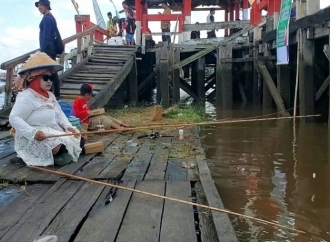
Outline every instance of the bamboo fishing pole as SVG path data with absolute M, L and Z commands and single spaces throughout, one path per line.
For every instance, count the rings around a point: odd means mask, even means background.
M 130 128 L 118 129 L 104 130 L 94 131 L 80 132 L 78 135 L 89 135 L 96 134 L 115 133 L 129 131 L 141 130 L 150 129 L 158 129 L 174 127 L 181 127 L 198 126 L 205 125 L 226 124 L 230 123 L 251 122 L 262 121 L 277 120 L 288 119 L 292 119 L 295 117 L 278 117 L 274 118 L 266 118 L 248 119 L 228 120 L 220 121 L 222 120 L 205 122 L 195 123 L 186 123 L 176 124 L 162 125 L 146 126 Z M 77 134 L 78 133 L 65 133 L 67 134 L 51 135 L 45 137 L 47 138 L 51 138 L 77 135 Z M 303 118 L 320 116 L 320 114 L 316 114 L 318 115 L 313 115 L 297 116 L 294 118 Z
M 163 199 L 172 201 L 203 208 L 211 210 L 225 213 L 246 218 L 247 219 L 254 220 L 258 222 L 270 225 L 287 229 L 296 232 L 301 233 L 305 233 L 305 232 L 297 229 L 286 227 L 288 226 L 281 225 L 277 223 L 261 219 L 238 213 L 229 210 L 213 207 L 206 205 L 191 202 L 171 197 L 156 194 L 132 188 L 122 186 L 104 182 L 94 180 L 87 178 L 58 171 L 48 169 L 40 167 L 28 166 L 28 167 L 44 172 L 50 173 L 56 175 L 70 178 L 80 180 L 94 184 L 102 185 L 110 187 L 116 188 L 133 192 L 138 193 L 145 195 Z

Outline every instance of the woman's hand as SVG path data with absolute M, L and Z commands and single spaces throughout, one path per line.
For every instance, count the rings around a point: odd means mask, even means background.
M 73 136 L 76 138 L 80 137 L 79 136 L 79 134 L 74 128 L 70 127 L 68 128 L 67 129 L 67 130 L 74 134 L 77 134 Z
M 46 139 L 46 137 L 44 133 L 42 131 L 38 130 L 36 133 L 34 138 L 36 139 L 34 140 L 41 141 L 42 141 Z

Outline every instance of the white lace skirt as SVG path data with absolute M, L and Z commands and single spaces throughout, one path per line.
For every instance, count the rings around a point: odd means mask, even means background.
M 80 137 L 76 138 L 73 136 L 67 136 L 51 138 L 46 139 L 43 141 L 36 141 L 32 136 L 30 140 L 22 136 L 16 131 L 15 138 L 15 150 L 18 156 L 23 159 L 26 164 L 32 166 L 49 166 L 54 165 L 54 161 L 52 151 L 57 145 L 61 144 L 65 145 L 68 152 L 73 158 L 73 162 L 77 162 L 80 154 L 82 150 L 80 147 Z M 42 128 L 38 130 L 43 131 L 46 136 L 54 135 L 65 134 L 64 132 L 60 131 L 50 128 Z

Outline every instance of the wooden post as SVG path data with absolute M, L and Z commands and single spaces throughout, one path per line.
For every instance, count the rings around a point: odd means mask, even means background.
M 160 79 L 161 99 L 161 103 L 164 108 L 168 108 L 170 105 L 169 89 L 169 85 L 168 58 L 168 44 L 169 43 L 165 42 L 161 50 L 160 63 Z
M 178 69 L 174 69 L 172 75 L 173 86 L 172 87 L 172 95 L 173 103 L 176 103 L 180 101 L 180 70 Z M 173 64 L 179 63 L 180 61 L 180 50 L 179 48 L 175 48 L 174 50 L 173 57 Z
M 77 63 L 79 63 L 82 59 L 82 37 L 81 37 L 77 39 Z
M 138 103 L 138 87 L 137 72 L 136 67 L 137 69 L 136 60 L 134 57 L 134 62 L 131 70 L 128 77 L 129 78 L 129 82 L 130 98 L 130 102 L 133 103 Z
M 196 87 L 196 92 L 198 99 L 197 101 L 202 102 L 205 100 L 205 56 L 203 56 L 196 61 L 197 78 Z
M 253 105 L 259 105 L 261 100 L 261 92 L 260 85 L 261 79 L 258 68 L 257 67 L 258 64 L 257 61 L 254 61 L 253 74 Z M 258 41 L 254 41 L 253 52 L 253 57 L 257 58 L 259 56 L 258 52 L 259 53 Z M 256 38 L 255 35 L 254 38 Z
M 314 73 L 313 69 L 314 57 L 314 44 L 313 40 L 307 40 L 307 30 L 301 30 L 301 34 L 299 40 L 298 38 L 298 43 L 301 51 L 299 57 L 300 64 L 299 71 L 299 115 L 309 115 L 314 114 L 314 99 L 315 94 L 314 89 Z M 307 120 L 313 120 L 313 117 L 312 117 Z M 307 119 L 302 119 L 306 121 Z
M 217 106 L 220 105 L 222 105 L 222 85 L 221 68 L 221 47 L 217 48 L 216 68 L 215 72 L 216 80 L 216 102 Z
M 225 63 L 220 63 L 221 67 L 221 76 L 222 83 L 221 81 L 222 86 L 221 91 L 222 89 L 221 97 L 222 95 L 222 106 L 227 109 L 228 109 L 232 108 L 233 104 L 233 96 L 232 69 L 232 62 L 227 62 Z M 221 57 L 224 58 L 232 58 L 232 47 L 231 43 L 226 44 L 228 45 L 222 45 L 221 48 Z
M 6 75 L 6 80 L 5 91 L 5 95 L 4 106 L 7 107 L 10 105 L 10 98 L 12 89 L 13 81 L 13 74 L 14 68 L 12 67 L 8 69 L 7 68 Z
M 157 104 L 160 104 L 161 98 L 161 92 L 160 85 L 161 81 L 160 74 L 160 61 L 161 49 L 159 50 L 157 50 L 155 54 L 156 56 L 156 77 L 157 75 L 156 84 L 156 100 Z
M 267 85 L 265 81 L 265 79 L 263 79 L 262 95 L 263 99 L 263 112 L 272 108 L 272 97 Z M 266 32 L 269 32 L 273 30 L 274 20 L 273 16 L 269 16 L 267 17 L 266 26 Z M 263 46 L 263 48 L 264 56 L 267 57 L 271 55 L 271 52 L 270 52 L 268 43 L 264 43 Z M 267 61 L 266 66 L 270 71 L 272 66 L 270 62 L 268 62 Z
M 327 46 L 324 47 L 324 52 L 327 57 L 327 58 L 329 62 L 329 78 L 330 76 L 330 51 L 329 46 L 325 47 Z M 328 117 L 328 139 L 330 139 L 330 95 L 329 97 L 329 106 L 328 110 L 329 108 Z M 329 44 L 330 46 L 330 27 L 329 29 Z M 330 147 L 330 141 L 328 141 L 328 147 Z M 330 154 L 329 157 L 330 159 Z
M 291 98 L 291 94 L 290 75 L 290 70 L 289 65 L 277 65 L 277 88 L 283 100 L 285 107 L 288 109 L 292 107 Z

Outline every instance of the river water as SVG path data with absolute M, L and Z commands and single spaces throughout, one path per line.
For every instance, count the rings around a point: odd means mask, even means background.
M 235 216 L 229 216 L 240 241 L 330 241 L 330 167 L 328 153 L 327 126 L 323 123 L 301 123 L 297 122 L 294 130 L 292 120 L 278 120 L 272 121 L 248 122 L 213 126 L 201 131 L 202 139 L 206 155 L 214 181 L 226 208 L 236 212 L 270 221 L 274 221 L 286 226 L 308 232 L 303 235 L 291 234 L 289 230 L 277 228 Z M 216 118 L 242 118 L 263 115 L 259 112 L 247 107 L 238 107 L 228 111 L 215 110 L 209 103 L 207 109 Z

